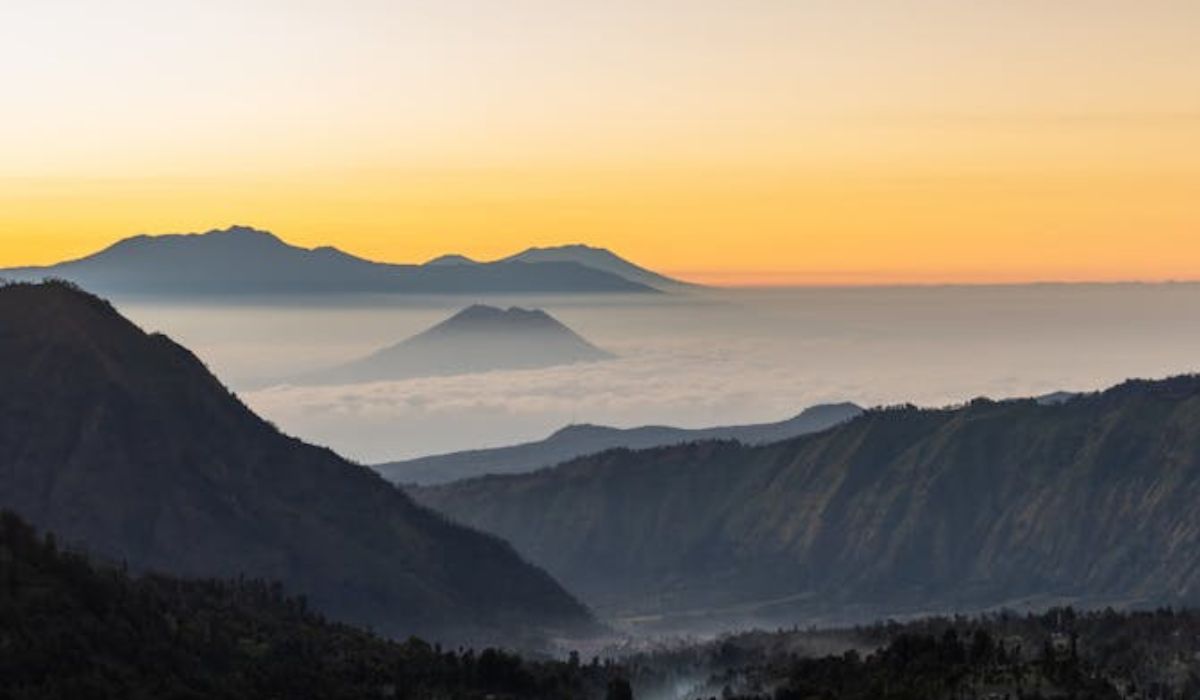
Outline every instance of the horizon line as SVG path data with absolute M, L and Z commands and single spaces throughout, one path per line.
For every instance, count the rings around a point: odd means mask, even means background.
M 332 243 L 310 246 L 291 242 L 268 228 L 237 222 L 197 231 L 138 232 L 117 237 L 87 253 L 62 258 L 53 262 L 5 264 L 0 269 L 29 269 L 48 268 L 85 259 L 106 251 L 124 241 L 139 238 L 157 238 L 181 236 L 200 236 L 237 230 L 247 230 L 272 236 L 284 245 L 308 251 L 333 249 L 371 263 L 402 266 L 421 266 L 442 257 L 460 255 L 477 263 L 495 263 L 531 250 L 576 247 L 606 251 L 633 265 L 680 282 L 711 289 L 746 290 L 828 289 L 868 289 L 1066 286 L 1159 286 L 1200 283 L 1200 276 L 1127 277 L 1118 275 L 1081 276 L 1075 279 L 1065 277 L 1008 275 L 980 271 L 964 274 L 944 269 L 924 276 L 903 270 L 855 269 L 818 270 L 734 269 L 658 268 L 643 264 L 617 253 L 607 246 L 572 237 L 553 243 L 541 241 L 514 247 L 514 252 L 494 258 L 471 255 L 452 248 L 417 262 L 378 259 L 358 254 Z

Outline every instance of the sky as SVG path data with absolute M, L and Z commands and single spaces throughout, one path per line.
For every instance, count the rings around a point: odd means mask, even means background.
M 0 5 L 0 265 L 44 264 L 82 255 L 134 233 L 200 231 L 239 223 L 270 229 L 290 242 L 308 246 L 330 244 L 372 259 L 412 263 L 451 251 L 489 260 L 534 245 L 581 242 L 608 247 L 644 265 L 697 281 L 733 285 L 1200 279 L 1200 2 L 1187 1 L 945 0 L 715 0 L 330 1 L 212 0 L 201 2 L 14 0 Z

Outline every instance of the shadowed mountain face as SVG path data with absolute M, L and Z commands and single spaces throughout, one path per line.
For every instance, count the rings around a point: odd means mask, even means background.
M 1033 596 L 1096 602 L 1146 601 L 1155 603 L 1200 602 L 1200 377 L 1181 377 L 1157 382 L 1132 381 L 1100 393 L 1043 405 L 1034 400 L 995 402 L 980 400 L 956 410 L 878 409 L 823 433 L 758 447 L 711 441 L 643 451 L 614 450 L 527 475 L 482 478 L 411 491 L 421 500 L 459 520 L 503 536 L 607 615 L 730 609 L 762 621 L 782 612 L 845 615 L 856 610 L 878 615 L 909 610 L 993 605 Z
M 531 248 L 502 260 L 501 262 L 543 263 L 550 262 L 572 262 L 616 275 L 628 280 L 666 291 L 682 289 L 695 286 L 654 272 L 629 262 L 606 249 L 579 244 L 551 247 Z
M 448 294 L 511 293 L 636 293 L 657 291 L 645 285 L 608 272 L 569 261 L 534 263 L 511 261 L 466 265 L 445 264 L 401 265 L 379 263 L 356 257 L 330 247 L 307 249 L 289 245 L 268 232 L 237 226 L 200 234 L 142 235 L 128 238 L 85 258 L 46 267 L 0 269 L 0 278 L 33 281 L 48 277 L 68 279 L 96 293 L 128 295 L 209 295 L 373 292 L 378 293 Z
M 509 698 L 554 700 L 603 698 L 614 669 L 537 658 L 525 659 L 498 649 L 448 651 L 415 637 L 402 642 L 382 638 L 365 630 L 331 621 L 313 611 L 303 599 L 287 596 L 278 583 L 255 579 L 185 579 L 157 574 L 136 576 L 104 562 L 92 562 L 86 553 L 58 548 L 52 533 L 39 534 L 12 512 L 0 509 L 0 611 L 5 651 L 0 657 L 4 698 L 173 698 L 331 700 L 401 697 L 410 700 Z
M 616 448 L 639 449 L 706 440 L 734 440 L 751 445 L 777 441 L 823 430 L 862 414 L 862 409 L 850 403 L 815 406 L 788 420 L 773 423 L 689 429 L 660 426 L 647 426 L 625 429 L 593 425 L 574 425 L 561 429 L 544 440 L 501 448 L 466 451 L 377 465 L 375 469 L 394 483 L 432 485 L 492 474 L 514 474 L 530 472 L 582 456 Z
M 306 595 L 323 612 L 391 634 L 427 633 L 450 638 L 586 625 L 588 612 L 542 571 L 526 564 L 502 541 L 453 524 L 416 504 L 369 469 L 346 462 L 332 452 L 287 437 L 249 411 L 186 350 L 162 335 L 147 335 L 99 299 L 60 283 L 0 287 L 0 505 L 98 554 L 135 567 L 188 576 L 249 576 L 281 580 L 290 592 Z
M 567 327 L 543 311 L 474 305 L 419 334 L 348 364 L 292 379 L 295 384 L 344 384 L 428 376 L 469 373 L 501 369 L 525 369 L 608 359 L 614 356 L 592 345 Z

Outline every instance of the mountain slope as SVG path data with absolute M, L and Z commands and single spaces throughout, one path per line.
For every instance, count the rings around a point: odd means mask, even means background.
M 616 448 L 638 449 L 705 440 L 735 440 L 747 444 L 759 444 L 786 439 L 823 430 L 859 415 L 863 409 L 849 403 L 812 406 L 791 419 L 773 423 L 690 429 L 661 426 L 646 426 L 624 429 L 593 425 L 572 425 L 557 431 L 544 440 L 499 448 L 465 451 L 382 464 L 373 467 L 389 480 L 397 483 L 431 485 L 491 474 L 513 474 L 530 472 L 582 456 Z
M 520 262 L 529 263 L 568 262 L 580 264 L 593 269 L 613 274 L 634 282 L 664 291 L 679 290 L 697 286 L 659 274 L 634 264 L 606 249 L 578 244 L 550 247 L 534 247 L 505 258 L 499 262 Z
M 397 643 L 346 625 L 329 622 L 309 609 L 304 599 L 285 597 L 278 584 L 257 580 L 192 580 L 156 575 L 135 577 L 114 567 L 93 563 L 83 554 L 58 548 L 51 532 L 42 538 L 17 516 L 6 510 L 0 513 L 0 624 L 5 648 L 0 660 L 5 698 L 311 698 L 316 699 L 390 697 L 400 688 L 404 698 L 518 698 L 603 697 L 609 670 L 559 662 L 528 662 L 498 650 L 446 652 L 416 638 Z
M 428 376 L 469 373 L 501 369 L 525 369 L 608 359 L 614 356 L 595 346 L 543 311 L 512 307 L 505 309 L 482 305 L 473 305 L 421 333 L 350 363 L 291 379 L 295 384 L 344 384 Z
M 506 543 L 449 523 L 415 504 L 369 469 L 348 463 L 330 451 L 284 436 L 237 401 L 188 351 L 161 335 L 146 335 L 101 300 L 63 284 L 21 285 L 0 288 L 0 505 L 104 557 L 127 562 L 133 567 L 190 576 L 252 576 L 278 580 L 329 614 L 392 634 L 427 633 L 454 636 L 586 624 L 589 614 L 543 572 L 522 562 Z
M 423 294 L 656 292 L 650 287 L 601 270 L 568 261 L 527 262 L 513 261 L 467 265 L 399 265 L 379 263 L 359 258 L 330 247 L 307 249 L 287 244 L 268 232 L 236 226 L 199 234 L 141 235 L 124 239 L 93 255 L 48 267 L 0 269 L 0 279 L 34 281 L 49 277 L 68 279 L 92 291 L 107 295 L 214 295 L 375 292 Z
M 767 617 L 771 609 L 845 615 L 856 609 L 885 614 L 905 610 L 993 605 L 1026 597 L 1063 597 L 1087 601 L 1200 602 L 1200 400 L 1200 377 L 1180 377 L 1156 382 L 1132 381 L 1101 393 L 1043 406 L 1034 400 L 995 402 L 980 400 L 958 409 L 922 410 L 910 407 L 873 411 L 826 432 L 756 448 L 729 442 L 697 443 L 645 451 L 611 451 L 527 475 L 483 478 L 412 491 L 418 498 L 457 519 L 502 536 L 608 615 L 736 607 Z

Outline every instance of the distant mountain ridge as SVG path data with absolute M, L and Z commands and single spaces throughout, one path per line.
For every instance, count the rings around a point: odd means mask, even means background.
M 0 505 L 110 560 L 127 562 L 135 571 L 156 570 L 183 576 L 258 577 L 282 581 L 291 593 L 304 595 L 323 613 L 394 635 L 425 634 L 447 638 L 587 628 L 590 614 L 544 572 L 523 562 L 505 542 L 457 525 L 416 504 L 369 469 L 349 463 L 332 452 L 283 435 L 237 400 L 190 352 L 161 335 L 144 333 L 102 300 L 62 283 L 0 286 Z
M 493 262 L 549 263 L 575 263 L 594 269 L 610 273 L 631 281 L 637 282 L 662 291 L 683 290 L 700 286 L 669 277 L 629 262 L 607 249 L 576 243 L 556 246 L 532 247 L 518 253 L 499 259 Z M 427 261 L 425 265 L 477 265 L 486 264 L 460 254 L 445 254 Z
M 480 263 L 465 256 L 457 254 L 445 254 L 429 260 L 422 265 L 426 266 L 455 265 L 478 265 Z
M 636 265 L 618 256 L 609 250 L 580 244 L 549 247 L 534 247 L 501 260 L 503 262 L 543 263 L 550 262 L 573 262 L 617 275 L 623 278 L 665 291 L 678 290 L 698 286 L 677 280 Z
M 510 259 L 478 264 L 458 256 L 444 256 L 424 265 L 393 264 L 370 261 L 328 246 L 308 249 L 288 244 L 268 232 L 241 225 L 224 229 L 188 234 L 140 235 L 124 239 L 90 256 L 42 267 L 0 269 L 0 278 L 18 281 L 38 281 L 44 278 L 62 278 L 104 295 L 211 295 L 324 293 L 482 294 L 487 293 L 657 293 L 661 289 L 576 259 L 533 261 Z
M 592 344 L 542 310 L 513 307 L 506 309 L 477 304 L 463 309 L 444 321 L 407 339 L 346 364 L 296 377 L 291 382 L 298 384 L 343 384 L 402 379 L 412 377 L 470 373 L 501 369 L 527 369 L 608 359 L 614 356 Z
M 1157 381 L 1130 381 L 1099 393 L 1039 400 L 977 401 L 953 409 L 879 408 L 824 432 L 755 447 L 729 442 L 701 442 L 639 451 L 613 450 L 528 474 L 486 477 L 409 490 L 415 497 L 456 519 L 504 537 L 609 617 L 731 614 L 754 623 L 859 613 L 871 617 L 915 611 L 975 609 L 1033 599 L 1094 604 L 1197 604 L 1200 598 L 1200 382 L 1200 376 L 1186 376 Z
M 596 425 L 573 425 L 562 428 L 543 440 L 505 447 L 458 452 L 380 464 L 373 467 L 391 481 L 403 484 L 433 485 L 492 474 L 514 474 L 530 472 L 583 456 L 617 448 L 639 449 L 706 440 L 734 440 L 751 445 L 777 441 L 827 429 L 861 414 L 863 409 L 852 403 L 814 405 L 794 417 L 780 422 L 693 429 L 658 426 L 646 426 L 622 429 Z

